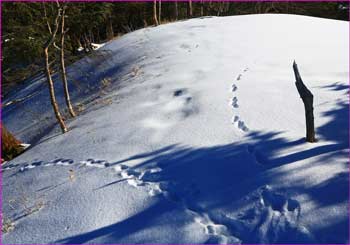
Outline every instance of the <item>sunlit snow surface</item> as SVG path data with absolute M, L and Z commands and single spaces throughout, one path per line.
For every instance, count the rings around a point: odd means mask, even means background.
M 250 15 L 229 17 L 206 17 L 141 29 L 108 43 L 92 54 L 69 67 L 68 74 L 72 99 L 77 110 L 81 111 L 76 119 L 66 118 L 70 131 L 63 135 L 55 123 L 44 78 L 36 78 L 19 88 L 6 99 L 4 103 L 37 91 L 42 91 L 25 102 L 3 108 L 3 121 L 7 128 L 24 142 L 32 144 L 26 152 L 3 166 L 3 217 L 6 222 L 13 222 L 14 230 L 2 235 L 2 243 L 348 243 L 348 144 L 349 104 L 348 95 L 349 59 L 348 22 L 292 15 Z M 296 59 L 303 80 L 314 95 L 314 108 L 317 143 L 306 143 L 304 109 L 296 89 L 292 65 Z M 56 76 L 55 84 L 61 108 L 65 108 L 61 81 Z

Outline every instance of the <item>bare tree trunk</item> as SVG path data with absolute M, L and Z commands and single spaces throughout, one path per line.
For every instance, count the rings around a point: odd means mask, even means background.
M 68 130 L 64 122 L 59 110 L 55 95 L 53 81 L 51 76 L 49 60 L 49 48 L 53 43 L 55 39 L 58 29 L 59 24 L 59 19 L 61 16 L 61 9 L 62 8 L 58 7 L 58 10 L 56 18 L 55 17 L 54 30 L 49 34 L 51 34 L 50 38 L 46 43 L 44 46 L 44 52 L 45 68 L 45 72 L 47 79 L 49 87 L 50 97 L 51 103 L 57 120 L 60 126 L 63 133 L 67 132 Z
M 219 2 L 218 5 L 218 9 L 217 16 L 221 16 L 222 12 L 223 13 L 225 7 L 224 3 L 225 4 L 224 2 Z
M 97 42 L 100 43 L 101 43 L 100 32 L 98 28 L 96 29 L 97 33 Z
M 82 37 L 82 42 L 83 46 L 82 47 L 84 48 L 84 52 L 87 53 L 89 53 L 90 50 L 88 46 L 87 41 L 85 37 L 85 34 L 83 34 Z
M 175 20 L 178 20 L 178 3 L 179 2 L 175 1 Z
M 192 0 L 189 0 L 188 5 L 188 17 L 191 18 L 192 18 L 192 13 L 193 15 L 192 8 Z
M 157 8 L 156 1 L 158 0 L 153 0 L 153 17 L 154 25 L 158 26 L 156 25 L 158 25 L 157 14 Z
M 80 37 L 76 39 L 79 46 L 79 47 L 83 47 L 83 46 L 80 40 L 81 40 L 81 37 Z
M 209 6 L 207 8 L 207 15 L 212 15 L 213 9 L 213 2 L 211 1 L 209 1 Z
M 161 0 L 159 0 L 158 5 L 158 17 L 159 15 L 158 19 L 160 25 L 161 23 Z
M 143 20 L 144 28 L 146 28 L 148 26 L 147 21 L 147 10 L 144 6 L 142 12 L 143 10 Z
M 313 95 L 310 91 L 304 84 L 299 73 L 297 65 L 294 60 L 293 66 L 294 74 L 295 74 L 296 82 L 295 83 L 299 94 L 304 104 L 306 120 L 306 140 L 309 142 L 316 142 L 314 129 L 314 125 L 313 104 Z
M 93 32 L 90 28 L 89 33 L 89 39 L 91 43 L 95 43 L 94 34 L 93 36 Z
M 202 8 L 204 8 L 203 4 L 204 6 L 203 1 L 204 0 L 201 0 L 200 3 L 200 8 L 201 16 L 205 15 L 204 14 L 204 9 Z
M 70 38 L 71 44 L 71 48 L 74 56 L 75 55 L 77 54 L 77 49 L 80 47 L 76 45 L 78 45 L 77 41 L 76 43 L 76 39 L 75 35 L 71 33 L 71 34 L 68 35 L 69 40 Z
M 55 95 L 53 81 L 50 73 L 49 62 L 49 58 L 48 60 L 49 55 L 48 52 L 48 48 L 44 48 L 45 64 L 45 72 L 48 82 L 50 95 L 51 103 L 53 107 L 56 118 L 60 125 L 61 129 L 63 133 L 67 132 L 68 130 L 59 111 L 59 110 Z
M 1 124 L 1 135 L 2 143 L 1 141 L 2 151 L 2 157 L 1 161 L 2 163 L 4 159 L 5 160 L 7 161 L 12 159 L 21 153 L 24 149 L 24 148 L 21 144 L 21 142 L 14 137 L 4 126 L 2 122 Z
M 114 33 L 112 19 L 111 15 L 109 14 L 107 18 L 107 39 L 109 40 L 113 39 L 114 35 Z
M 66 6 L 64 6 L 62 11 L 61 24 L 61 44 L 60 51 L 61 75 L 64 89 L 64 93 L 66 102 L 69 112 L 72 117 L 75 117 L 76 115 L 73 109 L 73 107 L 71 103 L 68 87 L 67 77 L 66 73 L 64 57 L 64 47 L 65 35 L 68 30 L 65 30 L 65 23 L 64 18 L 65 20 L 65 14 Z
M 88 54 L 88 52 L 92 52 L 93 50 L 91 43 L 91 39 L 90 41 L 88 37 L 86 33 L 86 31 L 83 36 L 83 38 L 85 46 L 85 50 Z

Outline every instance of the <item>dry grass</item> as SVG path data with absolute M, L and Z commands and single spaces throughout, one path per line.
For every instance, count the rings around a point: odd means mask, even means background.
M 28 209 L 27 210 L 27 215 L 28 215 L 32 214 L 41 210 L 45 205 L 44 201 L 38 201 L 34 206 Z
M 136 66 L 135 65 L 132 69 L 131 73 L 133 77 L 134 75 L 134 77 L 137 76 L 140 72 L 140 67 Z
M 13 229 L 14 231 L 15 226 L 14 221 L 13 223 L 10 219 L 4 218 L 2 220 L 2 233 L 8 233 L 12 231 Z
M 104 78 L 101 80 L 102 88 L 103 89 L 104 89 L 111 85 L 111 79 L 107 77 L 108 78 Z
M 85 109 L 85 107 L 83 103 L 78 103 L 76 106 L 76 111 L 79 113 L 83 112 Z
M 70 169 L 69 172 L 69 179 L 70 181 L 74 181 L 75 179 L 75 175 L 74 170 Z

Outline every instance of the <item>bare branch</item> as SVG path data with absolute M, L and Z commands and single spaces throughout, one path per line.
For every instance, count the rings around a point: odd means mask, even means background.
M 59 25 L 59 21 L 62 16 L 61 13 L 62 9 L 60 8 L 57 9 L 57 13 L 54 23 L 54 29 L 51 34 L 51 36 L 47 43 L 46 43 L 44 47 L 47 48 L 53 44 L 58 30 Z
M 46 22 L 49 33 L 52 34 L 51 26 L 50 25 L 47 15 L 46 6 L 45 8 L 45 3 L 44 2 L 42 3 L 44 11 L 44 15 Z
M 61 49 L 54 41 L 53 43 L 53 47 L 57 49 L 57 50 L 61 50 Z

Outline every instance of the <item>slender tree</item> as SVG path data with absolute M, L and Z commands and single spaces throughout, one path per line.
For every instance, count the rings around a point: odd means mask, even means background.
M 75 117 L 76 115 L 74 111 L 73 107 L 71 103 L 69 91 L 68 86 L 64 57 L 65 57 L 64 53 L 65 49 L 64 45 L 65 39 L 65 35 L 69 29 L 65 30 L 65 16 L 67 5 L 64 5 L 62 8 L 61 26 L 60 55 L 60 64 L 62 83 L 63 81 L 64 92 L 66 103 L 69 112 L 72 117 Z
M 178 10 L 178 3 L 179 2 L 175 1 L 175 20 L 178 20 L 178 13 L 179 15 Z
M 161 0 L 159 0 L 158 5 L 158 17 L 159 15 L 158 19 L 160 25 L 161 23 L 161 2 L 162 4 Z
M 59 26 L 59 21 L 61 17 L 62 10 L 57 1 L 57 13 L 54 21 L 54 25 L 53 30 L 51 27 L 49 22 L 47 20 L 48 29 L 50 34 L 48 39 L 46 43 L 44 45 L 44 53 L 45 71 L 45 75 L 46 75 L 49 88 L 50 96 L 51 103 L 54 111 L 54 113 L 63 133 L 67 132 L 68 130 L 60 113 L 55 94 L 53 82 L 51 74 L 49 59 L 49 47 L 53 44 L 57 34 Z
M 113 39 L 114 35 L 113 24 L 111 13 L 108 13 L 107 18 L 107 25 L 106 32 L 108 41 L 109 40 Z
M 200 0 L 200 13 L 202 17 L 204 14 L 204 8 L 203 10 L 204 7 L 203 0 Z
M 192 18 L 193 13 L 192 4 L 192 0 L 189 0 L 188 5 L 188 17 L 191 18 Z
M 153 0 L 153 17 L 154 25 L 158 26 L 156 25 L 158 25 L 157 14 L 157 3 L 156 5 L 157 0 Z

